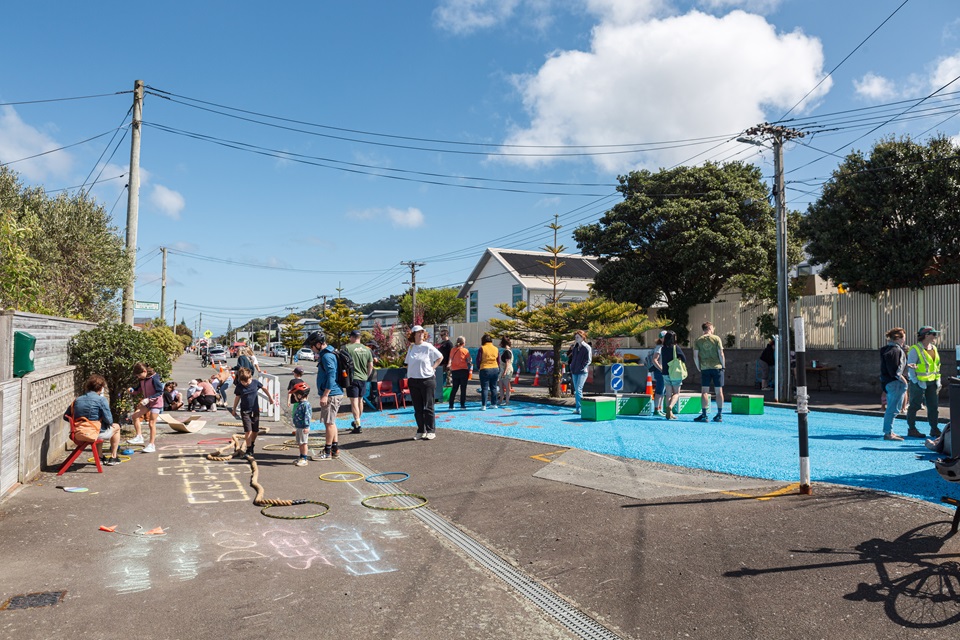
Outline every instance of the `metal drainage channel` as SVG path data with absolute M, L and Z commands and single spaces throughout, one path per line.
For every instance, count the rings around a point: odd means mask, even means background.
M 413 509 L 409 512 L 459 547 L 478 563 L 489 570 L 579 637 L 588 640 L 622 640 L 620 636 L 572 606 L 556 594 L 511 565 L 479 543 L 428 509 Z M 375 472 L 342 451 L 340 460 L 367 477 Z M 393 485 L 379 485 L 384 493 L 404 493 Z M 408 498 L 397 498 L 398 502 L 404 506 L 413 506 L 420 501 Z

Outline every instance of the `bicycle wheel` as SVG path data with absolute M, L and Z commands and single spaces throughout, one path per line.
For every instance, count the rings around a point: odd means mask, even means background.
M 885 608 L 888 615 L 895 623 L 914 628 L 936 628 L 960 622 L 960 564 L 952 561 L 931 565 L 897 580 L 892 584 Z

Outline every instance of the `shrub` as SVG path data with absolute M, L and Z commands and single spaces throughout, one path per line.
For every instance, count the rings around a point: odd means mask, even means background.
M 166 354 L 172 364 L 183 352 L 183 346 L 180 337 L 176 336 L 169 327 L 160 325 L 145 332 L 159 350 Z
M 115 421 L 120 422 L 124 406 L 123 397 L 126 390 L 134 381 L 132 366 L 138 362 L 143 362 L 154 369 L 165 380 L 172 370 L 170 359 L 147 333 L 136 330 L 124 324 L 106 322 L 91 330 L 82 332 L 72 338 L 68 346 L 70 363 L 78 367 L 79 378 L 81 382 L 94 373 L 103 375 L 108 385 L 110 405 Z

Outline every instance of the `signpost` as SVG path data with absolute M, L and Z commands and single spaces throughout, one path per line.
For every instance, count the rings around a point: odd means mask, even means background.
M 212 337 L 213 334 L 211 330 L 206 330 L 203 335 L 204 337 L 208 339 Z
M 610 385 L 612 390 L 616 392 L 622 391 L 624 384 L 624 365 L 620 363 L 611 364 L 611 376 Z
M 160 309 L 160 302 L 138 301 L 134 301 L 134 310 L 159 311 Z

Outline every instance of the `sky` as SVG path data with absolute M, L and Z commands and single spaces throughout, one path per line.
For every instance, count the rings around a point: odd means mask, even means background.
M 148 86 L 143 108 L 136 300 L 160 301 L 160 247 L 168 247 L 166 317 L 184 321 L 219 334 L 252 318 L 284 314 L 338 294 L 363 303 L 405 291 L 411 274 L 404 261 L 422 262 L 415 277 L 420 287 L 461 286 L 487 246 L 535 250 L 553 242 L 548 225 L 559 215 L 560 242 L 575 254 L 574 228 L 597 220 L 617 201 L 617 176 L 636 170 L 739 160 L 758 164 L 769 179 L 774 170 L 771 151 L 735 141 L 750 125 L 780 120 L 809 134 L 784 146 L 788 207 L 804 211 L 845 154 L 889 136 L 959 136 L 960 6 L 955 0 L 440 0 L 287 3 L 211 2 L 120 3 L 107 0 L 95 3 L 13 3 L 4 8 L 6 63 L 0 73 L 0 162 L 19 172 L 22 182 L 52 191 L 86 188 L 110 213 L 122 237 L 126 228 L 132 89 L 138 78 Z

